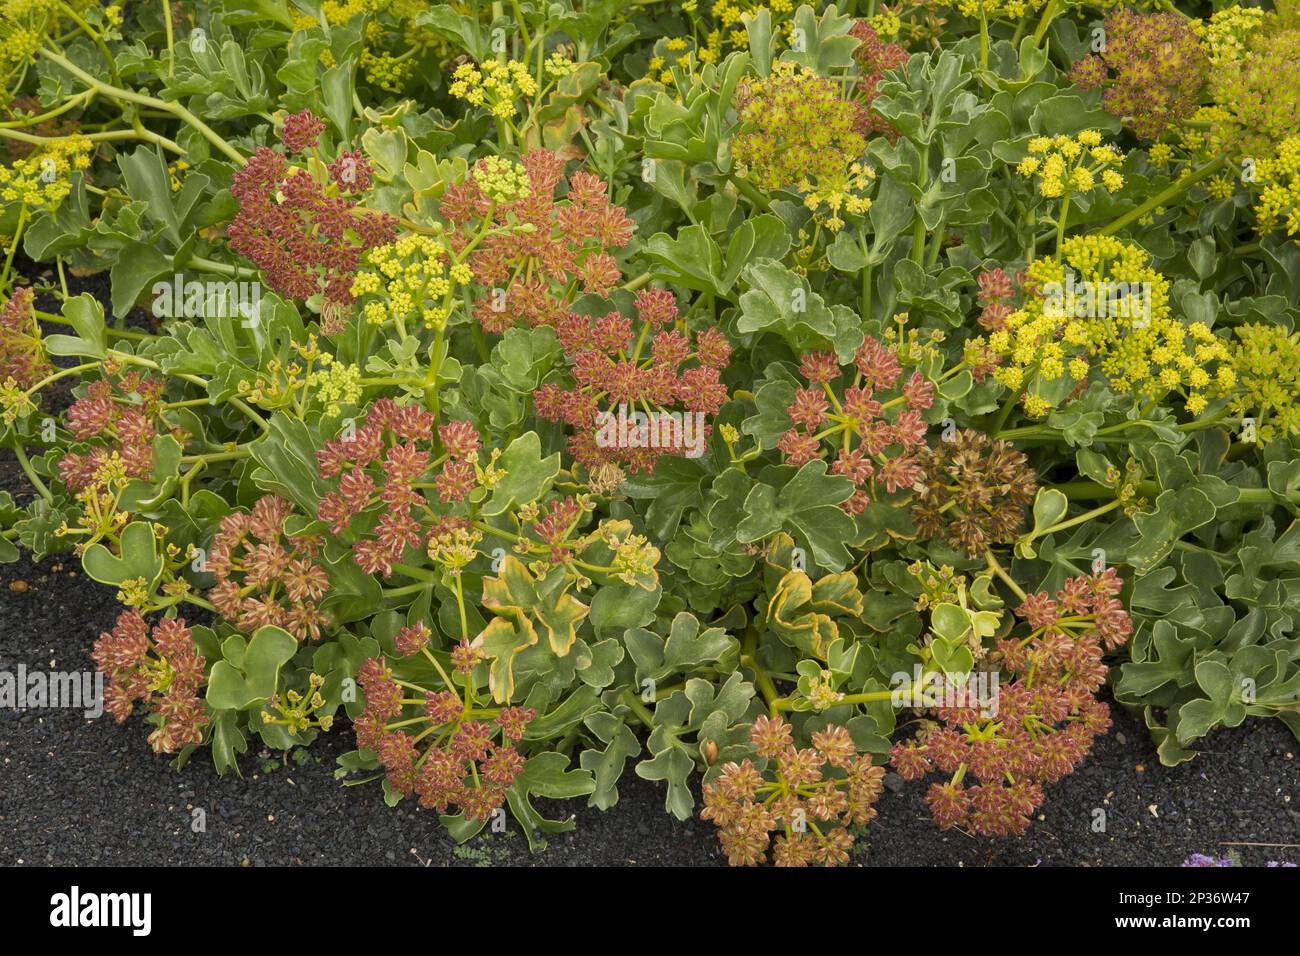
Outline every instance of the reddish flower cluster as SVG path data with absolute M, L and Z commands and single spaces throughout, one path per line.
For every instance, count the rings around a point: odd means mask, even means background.
M 431 469 L 436 470 L 433 481 L 439 500 L 447 505 L 462 501 L 479 483 L 477 465 L 482 443 L 478 430 L 468 421 L 454 421 L 437 426 L 437 433 L 445 452 L 436 459 L 420 443 L 429 441 L 434 431 L 435 416 L 420 406 L 399 406 L 389 398 L 374 402 L 360 428 L 327 442 L 317 454 L 319 470 L 322 477 L 339 479 L 337 490 L 322 496 L 317 515 L 337 536 L 359 515 L 378 503 L 383 505 L 372 534 L 360 538 L 353 546 L 354 561 L 367 572 L 390 575 L 408 547 L 421 547 L 446 529 L 439 524 L 427 532 L 420 519 L 429 512 L 426 497 L 416 485 Z
M 372 171 L 366 158 L 361 150 L 340 150 L 337 159 L 327 167 L 331 180 L 338 188 L 341 193 L 364 193 L 372 183 Z
M 282 141 L 288 153 L 301 153 L 316 146 L 320 135 L 325 129 L 325 122 L 318 118 L 308 109 L 304 109 L 298 113 L 289 115 L 284 120 L 280 135 Z
M 320 638 L 321 627 L 330 621 L 318 605 L 329 589 L 329 576 L 318 559 L 323 541 L 318 536 L 285 534 L 283 525 L 293 509 L 290 503 L 276 496 L 266 496 L 258 500 L 250 513 L 234 512 L 221 519 L 206 563 L 218 582 L 208 594 L 217 611 L 246 633 L 267 625 L 279 626 L 301 640 Z
M 1075 61 L 1069 76 L 1084 89 L 1104 85 L 1103 103 L 1108 112 L 1123 119 L 1141 139 L 1155 140 L 1171 126 L 1189 118 L 1200 106 L 1200 91 L 1208 75 L 1209 61 L 1188 18 L 1181 13 L 1167 12 L 1145 14 L 1119 9 L 1107 15 L 1104 21 L 1106 43 L 1103 51 Z
M 198 653 L 190 630 L 183 619 L 163 619 L 151 629 L 137 610 L 122 610 L 112 631 L 102 633 L 95 643 L 92 656 L 98 670 L 106 675 L 105 708 L 121 724 L 131 714 L 136 701 L 142 701 L 161 720 L 147 738 L 156 753 L 173 753 L 185 746 L 200 744 L 209 718 L 198 691 L 205 681 L 205 658 Z
M 704 785 L 702 819 L 711 820 L 720 828 L 719 839 L 731 865 L 756 865 L 766 861 L 770 845 L 776 866 L 802 867 L 815 863 L 831 866 L 846 863 L 854 840 L 850 827 L 867 825 L 876 815 L 875 804 L 883 787 L 884 769 L 873 765 L 870 755 L 860 754 L 846 728 L 833 725 L 811 735 L 811 747 L 796 748 L 790 726 L 778 717 L 760 716 L 751 727 L 750 738 L 766 768 L 757 767 L 750 759 L 725 764 L 716 780 Z M 773 842 L 772 831 L 782 830 Z
M 998 331 L 1006 328 L 1006 319 L 1013 310 L 1011 303 L 1015 294 L 1011 277 L 1001 267 L 983 271 L 977 276 L 978 292 L 978 302 L 984 308 L 978 318 L 979 324 L 989 332 Z
M 690 335 L 678 326 L 679 311 L 673 292 L 650 289 L 637 294 L 635 305 L 640 328 L 634 339 L 633 321 L 617 312 L 595 319 L 568 312 L 556 324 L 558 336 L 572 365 L 573 387 L 567 389 L 550 382 L 534 392 L 535 406 L 539 417 L 573 427 L 568 447 L 578 462 L 591 470 L 608 463 L 624 464 L 630 472 L 651 471 L 663 454 L 692 454 L 706 442 L 710 427 L 703 423 L 703 416 L 716 414 L 727 399 L 727 389 L 720 377 L 730 358 L 731 346 L 724 333 L 712 327 Z M 637 411 L 646 407 L 656 413 L 654 419 Z
M 34 386 L 51 368 L 41 344 L 41 336 L 34 310 L 34 291 L 29 288 L 16 288 L 0 310 L 0 384 L 11 377 L 19 387 L 25 389 Z
M 544 515 L 532 524 L 532 530 L 542 542 L 550 548 L 549 560 L 551 564 L 562 564 L 571 559 L 573 555 L 569 537 L 578 526 L 583 523 L 592 505 L 585 500 L 581 502 L 571 496 L 561 499 L 556 499 L 549 504 Z
M 367 698 L 363 713 L 354 723 L 359 747 L 373 751 L 385 769 L 389 786 L 402 796 L 418 795 L 420 806 L 444 813 L 457 806 L 470 821 L 487 821 L 505 801 L 505 792 L 524 769 L 527 759 L 515 748 L 537 711 L 520 706 L 501 709 L 490 724 L 471 717 L 465 704 L 453 689 L 425 693 L 424 713 L 425 725 L 413 724 L 414 734 L 386 726 L 403 712 L 403 689 L 395 680 L 385 658 L 370 658 L 360 669 L 357 679 Z M 462 674 L 473 670 L 477 660 L 452 657 Z M 416 742 L 429 736 L 430 731 L 440 731 L 435 741 L 422 752 Z
M 838 395 L 834 387 L 842 372 L 835 355 L 825 351 L 804 354 L 799 369 L 811 387 L 797 389 L 788 413 L 794 425 L 781 436 L 777 446 L 786 462 L 797 467 L 826 455 L 824 443 L 836 450 L 830 472 L 852 479 L 857 490 L 841 507 L 850 514 L 860 514 L 882 491 L 891 494 L 916 484 L 923 475 L 914 453 L 923 448 L 927 427 L 922 416 L 934 401 L 934 385 L 918 371 L 903 380 L 903 369 L 895 351 L 869 336 L 856 353 L 854 381 Z
M 351 284 L 359 262 L 367 250 L 393 241 L 396 221 L 392 216 L 365 210 L 344 194 L 362 192 L 371 180 L 371 170 L 362 153 L 343 151 L 328 168 L 330 182 L 319 182 L 307 169 L 291 164 L 285 154 L 262 146 L 233 177 L 231 193 L 239 203 L 239 212 L 226 231 L 232 249 L 255 262 L 270 288 L 292 299 L 306 299 L 323 290 L 327 303 L 352 303 Z M 306 110 L 286 120 L 280 136 L 289 156 L 313 146 L 324 125 Z
M 886 71 L 899 69 L 908 62 L 909 54 L 900 44 L 882 41 L 867 20 L 856 20 L 849 34 L 861 42 L 852 55 L 858 63 L 860 73 L 856 89 L 859 99 L 854 101 L 860 112 L 860 130 L 864 136 L 884 134 L 891 143 L 897 140 L 899 133 L 893 126 L 870 106 L 877 95 L 877 89 Z
M 473 174 L 447 188 L 441 200 L 441 213 L 459 228 L 490 214 L 495 228 L 470 255 L 469 264 L 484 292 L 475 304 L 475 314 L 485 330 L 499 333 L 513 325 L 556 325 L 563 320 L 579 286 L 583 292 L 607 295 L 621 279 L 620 267 L 608 250 L 627 244 L 635 226 L 622 208 L 611 203 L 602 179 L 582 170 L 565 179 L 563 158 L 545 149 L 535 149 L 524 154 L 522 162 L 530 187 L 529 196 L 493 206 Z M 458 228 L 450 238 L 458 254 L 471 240 L 472 229 Z M 561 201 L 556 202 L 556 189 L 564 183 L 567 189 Z
M 1043 799 L 1042 785 L 1053 783 L 1070 773 L 1089 752 L 1094 738 L 1110 727 L 1108 706 L 1094 695 L 1106 680 L 1107 668 L 1102 659 L 1104 649 L 1122 647 L 1132 632 L 1132 622 L 1117 597 L 1123 583 L 1111 568 L 1103 573 L 1069 579 L 1054 598 L 1043 592 L 1028 596 L 1016 611 L 1033 629 L 1027 637 L 1001 638 L 990 658 L 1014 679 L 998 688 L 995 715 L 970 707 L 940 707 L 941 726 L 914 742 L 895 744 L 891 756 L 893 768 L 906 780 L 916 780 L 935 770 L 951 776 L 947 782 L 931 784 L 926 800 L 938 826 L 964 826 L 980 836 L 1022 834 Z
M 925 448 L 918 457 L 923 476 L 910 512 L 921 539 L 941 537 L 973 558 L 983 554 L 991 544 L 1014 543 L 1024 525 L 1025 506 L 1032 501 L 1039 485 L 1025 455 L 1008 442 L 990 437 L 974 429 L 952 432 L 934 446 Z
M 73 403 L 67 411 L 65 423 L 77 441 L 105 440 L 84 453 L 68 452 L 58 463 L 60 479 L 75 492 L 100 483 L 101 469 L 115 457 L 119 458 L 125 477 L 147 479 L 153 471 L 153 443 L 157 435 L 156 420 L 164 387 L 163 380 L 144 376 L 132 369 L 116 378 L 108 377 L 89 383 L 86 395 Z

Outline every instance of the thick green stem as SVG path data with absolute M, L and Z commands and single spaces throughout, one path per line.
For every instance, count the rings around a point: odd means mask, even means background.
M 1060 522 L 1049 527 L 1035 532 L 1029 537 L 1031 541 L 1035 539 L 1073 527 L 1100 516 L 1121 506 L 1122 502 L 1116 498 L 1116 500 L 1100 506 L 1068 520 Z
M 1190 189 L 1194 185 L 1222 170 L 1227 165 L 1227 158 L 1222 156 L 1180 179 L 1136 208 L 1116 219 L 1100 231 L 1098 235 L 1107 236 L 1112 235 Z
M 38 115 L 0 122 L 0 128 L 10 129 L 20 127 L 31 127 L 59 116 L 71 110 L 89 105 L 97 94 L 97 90 L 91 89 L 71 97 L 60 105 Z
M 1003 567 L 991 551 L 987 551 L 985 555 L 989 570 L 993 573 L 1015 594 L 1023 601 L 1026 597 L 1026 593 Z
M 1059 0 L 1050 0 L 1046 8 L 1037 28 L 1034 33 L 1035 44 L 1040 45 L 1050 26 L 1053 21 L 1058 14 Z
M 862 307 L 861 316 L 865 322 L 871 319 L 873 303 L 873 265 L 869 262 L 864 268 L 862 274 Z
M 732 181 L 736 186 L 740 192 L 754 204 L 765 211 L 771 211 L 771 201 L 766 197 L 744 178 L 737 176 L 733 176 Z
M 765 699 L 771 707 L 775 708 L 776 702 L 781 699 L 771 679 L 757 661 L 757 634 L 751 629 L 745 636 L 741 661 L 742 665 L 748 667 L 754 672 L 756 684 Z
M 882 690 L 843 695 L 838 700 L 838 705 L 851 705 L 887 701 L 891 701 L 896 692 L 892 690 Z M 793 698 L 783 697 L 772 702 L 771 708 L 774 713 L 792 709 L 797 701 Z
M 910 259 L 919 266 L 923 263 L 925 249 L 926 229 L 919 205 L 913 227 L 913 241 Z M 928 182 L 929 166 L 929 144 L 927 143 L 921 151 L 919 165 L 916 180 L 916 184 L 923 192 Z
M 130 102 L 167 112 L 191 126 L 208 140 L 214 147 L 241 166 L 248 161 L 233 146 L 187 109 L 178 103 L 172 103 L 103 82 L 75 65 L 59 54 L 43 46 L 37 51 L 40 55 L 59 66 L 102 94 L 114 99 Z
M 654 727 L 654 718 L 651 712 L 631 690 L 625 690 L 620 697 L 621 702 L 628 706 L 644 726 L 649 729 Z
M 20 209 L 18 218 L 6 257 L 3 268 L 0 272 L 0 294 L 8 287 L 7 286 L 11 268 L 27 219 L 28 208 L 25 201 Z
M 170 0 L 162 0 L 162 8 L 165 28 L 168 62 L 168 78 L 174 78 L 175 72 L 174 31 Z
M 12 446 L 20 466 L 35 489 L 46 501 L 53 501 L 53 495 L 47 486 L 35 472 L 20 442 Z
M 140 331 L 114 328 L 110 326 L 105 329 L 109 336 L 122 339 L 136 341 L 150 341 L 159 337 Z M 45 312 L 37 310 L 35 314 L 39 320 L 71 327 L 75 324 L 60 315 Z
M 1003 427 L 1008 419 L 1015 404 L 1018 398 L 1016 393 L 1013 389 L 1008 395 L 1002 406 L 990 434 L 999 436 L 1003 436 Z
M 1070 202 L 1070 194 L 1067 192 L 1063 198 L 1056 229 L 1056 242 L 1055 257 L 1057 262 L 1060 262 L 1063 254 L 1063 246 L 1067 224 Z

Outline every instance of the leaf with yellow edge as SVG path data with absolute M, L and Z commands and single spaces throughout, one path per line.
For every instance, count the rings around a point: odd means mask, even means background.
M 497 704 L 508 702 L 514 695 L 515 688 L 513 666 L 518 655 L 539 643 L 539 628 L 545 633 L 547 646 L 554 655 L 562 657 L 569 653 L 577 638 L 577 628 L 588 612 L 588 607 L 566 592 L 572 581 L 563 567 L 555 567 L 540 579 L 533 577 L 526 566 L 514 556 L 505 556 L 498 577 L 483 579 L 483 605 L 496 615 L 473 642 L 490 660 L 489 687 Z
M 769 601 L 767 619 L 774 632 L 785 642 L 803 651 L 824 659 L 829 645 L 841 635 L 835 617 L 860 616 L 863 611 L 862 595 L 857 589 L 855 576 L 849 572 L 827 575 L 814 582 L 804 571 L 788 571 L 781 579 Z

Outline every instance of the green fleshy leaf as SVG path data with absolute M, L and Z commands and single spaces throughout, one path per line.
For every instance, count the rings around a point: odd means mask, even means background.
M 558 452 L 542 458 L 539 436 L 534 432 L 527 432 L 513 440 L 506 448 L 496 466 L 505 473 L 492 490 L 490 497 L 483 505 L 482 513 L 489 517 L 501 514 L 511 508 L 526 505 L 536 501 L 550 488 L 560 469 L 560 456 Z

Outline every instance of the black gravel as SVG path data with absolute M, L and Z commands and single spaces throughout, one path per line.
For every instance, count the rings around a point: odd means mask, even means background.
M 151 864 L 716 865 L 722 862 L 710 825 L 699 821 L 679 823 L 663 811 L 661 786 L 626 774 L 619 804 L 604 814 L 577 801 L 547 807 L 553 817 L 576 811 L 577 831 L 551 837 L 546 851 L 533 855 L 518 831 L 482 836 L 459 848 L 448 839 L 434 815 L 406 804 L 390 810 L 376 785 L 347 788 L 333 778 L 334 757 L 351 747 L 347 729 L 319 739 L 301 765 L 278 754 L 246 754 L 242 776 L 218 779 L 204 751 L 179 772 L 151 753 L 140 718 L 118 727 L 108 716 L 88 721 L 78 711 L 0 711 L 0 864 Z M 933 827 L 916 784 L 888 789 L 855 859 L 865 865 L 1177 865 L 1191 853 L 1237 853 L 1246 865 L 1273 860 L 1300 862 L 1300 811 L 1295 739 L 1278 722 L 1258 721 L 1213 735 L 1197 761 L 1172 769 L 1160 767 L 1141 721 L 1115 707 L 1115 726 L 1080 769 L 1050 790 L 1040 818 L 1023 839 L 985 840 Z M 65 558 L 0 567 L 0 669 L 90 670 L 90 644 L 117 616 L 113 592 L 87 580 L 74 561 Z M 1097 810 L 1105 810 L 1105 832 L 1094 832 Z M 194 833 L 194 810 L 203 810 L 205 828 Z
M 451 843 L 433 813 L 417 810 L 412 802 L 388 809 L 377 785 L 346 788 L 333 778 L 334 758 L 352 747 L 348 729 L 318 739 L 301 764 L 272 753 L 245 755 L 242 777 L 218 778 L 204 750 L 179 771 L 151 752 L 139 717 L 120 727 L 106 716 L 90 721 L 74 710 L 0 711 L 0 865 L 385 865 L 722 865 L 711 825 L 698 820 L 680 824 L 663 810 L 663 787 L 626 773 L 617 806 L 605 813 L 576 802 L 538 806 L 554 818 L 576 812 L 577 830 L 552 836 L 545 851 L 531 855 L 520 831 L 484 835 L 461 847 Z M 867 865 L 986 865 L 1175 866 L 1192 853 L 1234 854 L 1246 865 L 1300 861 L 1300 785 L 1296 754 L 1300 746 L 1279 722 L 1258 720 L 1212 735 L 1198 759 L 1175 769 L 1160 766 L 1141 720 L 1114 706 L 1114 728 L 1077 772 L 1050 789 L 1039 819 L 1023 839 L 987 840 L 935 828 L 922 801 L 924 787 L 890 778 L 875 821 L 860 840 L 855 862 Z M 89 670 L 92 641 L 117 617 L 113 592 L 86 579 L 74 557 L 0 566 L 0 669 Z M 25 481 L 11 453 L 0 449 L 0 485 L 26 501 Z M 104 295 L 105 277 L 91 277 L 75 287 Z

